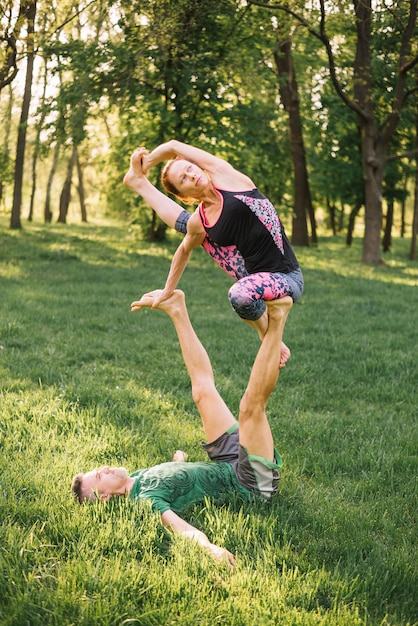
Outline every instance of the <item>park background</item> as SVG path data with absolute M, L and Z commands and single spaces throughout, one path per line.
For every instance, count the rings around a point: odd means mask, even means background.
M 351 624 L 411 625 L 418 623 L 416 550 L 417 470 L 417 285 L 417 170 L 416 1 L 308 3 L 201 2 L 45 2 L 7 0 L 1 8 L 0 95 L 0 547 L 0 622 L 9 625 L 34 624 Z M 255 511 L 240 501 L 190 508 L 186 518 L 239 556 L 234 572 L 222 570 L 196 548 L 168 535 L 149 510 L 122 502 L 78 508 L 69 495 L 71 476 L 81 469 L 108 463 L 135 469 L 169 459 L 176 448 L 186 449 L 192 461 L 203 458 L 199 446 L 202 434 L 174 331 L 163 313 L 146 311 L 131 315 L 128 305 L 143 292 L 163 285 L 179 236 L 163 226 L 133 193 L 120 184 L 136 145 L 151 147 L 174 137 L 216 152 L 250 175 L 278 208 L 306 276 L 305 296 L 292 310 L 284 335 L 293 352 L 268 408 L 274 435 L 285 461 L 278 500 L 270 507 Z M 226 301 L 230 280 L 198 249 L 182 279 L 192 319 L 213 362 L 220 391 L 235 412 L 258 345 L 256 334 L 237 320 Z

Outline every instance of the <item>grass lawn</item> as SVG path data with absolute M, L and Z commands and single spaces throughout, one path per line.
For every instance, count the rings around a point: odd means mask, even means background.
M 322 237 L 318 248 L 296 250 L 305 275 L 305 293 L 289 314 L 284 339 L 293 352 L 268 406 L 275 443 L 284 460 L 279 496 L 271 504 L 255 508 L 236 499 L 191 507 L 182 516 L 238 556 L 235 570 L 220 566 L 193 544 L 168 534 L 148 506 L 121 501 L 79 507 L 68 492 L 73 474 L 102 465 L 125 465 L 130 471 L 168 460 L 178 447 L 186 451 L 191 461 L 206 460 L 199 442 L 204 437 L 174 330 L 168 316 L 158 311 L 130 312 L 130 302 L 148 290 L 163 286 L 178 239 L 172 231 L 164 244 L 145 243 L 134 228 L 118 222 L 63 226 L 25 223 L 22 232 L 8 230 L 8 220 L 0 215 L 0 622 L 1 626 L 90 625 L 193 626 L 297 626 L 418 625 L 417 556 L 418 264 L 408 261 L 409 242 L 396 239 L 383 267 L 362 266 L 360 240 L 347 250 L 342 238 Z M 200 250 L 196 250 L 179 286 L 186 292 L 190 317 L 213 362 L 219 390 L 235 413 L 259 344 L 256 333 L 236 317 L 226 300 L 231 280 Z

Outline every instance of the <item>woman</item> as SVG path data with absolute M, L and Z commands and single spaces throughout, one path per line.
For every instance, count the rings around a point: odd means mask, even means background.
M 260 193 L 251 179 L 224 160 L 196 147 L 172 139 L 149 152 L 144 148 L 138 148 L 131 158 L 131 167 L 124 180 L 125 184 L 141 195 L 165 223 L 186 234 L 174 255 L 165 287 L 156 298 L 154 306 L 172 295 L 195 247 L 202 245 L 220 266 L 237 280 L 228 293 L 230 302 L 240 318 L 255 327 L 262 340 L 268 327 L 268 314 L 265 301 L 291 296 L 294 301 L 299 299 L 303 290 L 303 275 L 276 211 L 270 201 Z M 162 178 L 164 186 L 168 191 L 187 203 L 198 202 L 198 208 L 192 215 L 155 188 L 146 177 L 150 168 L 165 160 L 169 160 L 163 171 Z M 283 343 L 282 348 L 284 362 L 290 353 Z

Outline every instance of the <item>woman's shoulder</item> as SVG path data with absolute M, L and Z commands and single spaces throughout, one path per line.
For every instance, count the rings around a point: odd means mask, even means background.
M 260 193 L 257 187 L 252 184 L 251 185 L 238 187 L 234 188 L 219 188 L 215 187 L 216 189 L 224 198 L 229 195 L 234 194 L 252 195 Z
M 191 235 L 195 235 L 204 234 L 205 232 L 203 228 L 201 219 L 200 214 L 200 205 L 199 205 L 189 219 L 187 225 L 187 232 Z
M 230 164 L 224 161 L 222 165 L 211 172 L 210 174 L 213 185 L 219 190 L 241 191 L 245 190 L 249 190 L 255 187 L 255 186 L 251 178 L 242 172 L 236 169 Z

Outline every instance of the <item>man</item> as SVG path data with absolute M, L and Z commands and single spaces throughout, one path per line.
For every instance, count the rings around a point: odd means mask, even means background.
M 106 501 L 117 494 L 136 499 L 150 500 L 154 511 L 160 512 L 162 523 L 173 531 L 195 541 L 216 559 L 234 563 L 234 556 L 227 550 L 210 542 L 207 536 L 181 518 L 178 513 L 188 505 L 202 500 L 206 497 L 215 497 L 237 491 L 245 497 L 266 501 L 276 493 L 282 461 L 275 449 L 266 411 L 267 403 L 278 379 L 280 368 L 280 346 L 286 319 L 292 305 L 292 299 L 287 297 L 267 302 L 269 317 L 268 328 L 255 359 L 247 387 L 240 403 L 238 422 L 216 390 L 212 367 L 207 353 L 196 334 L 190 321 L 183 291 L 175 290 L 171 297 L 158 303 L 157 308 L 168 314 L 176 329 L 185 364 L 191 380 L 193 398 L 199 411 L 208 443 L 202 443 L 210 458 L 209 462 L 185 463 L 180 450 L 176 454 L 173 461 L 135 472 L 129 476 L 125 468 L 110 468 L 106 466 L 74 477 L 71 489 L 79 501 L 100 499 Z M 152 291 L 130 305 L 133 311 L 146 307 L 152 308 L 158 293 Z

